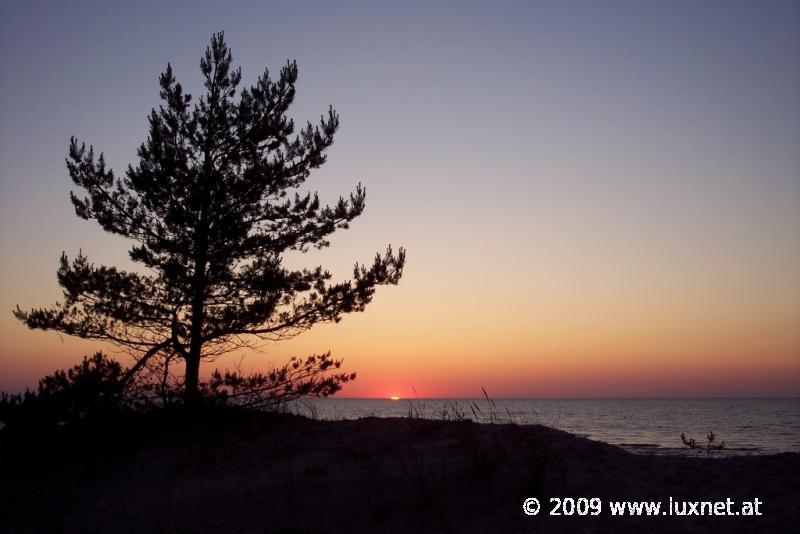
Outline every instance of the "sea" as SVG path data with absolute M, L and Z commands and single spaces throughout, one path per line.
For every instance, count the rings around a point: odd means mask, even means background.
M 412 417 L 453 420 L 467 420 L 483 423 L 541 424 L 594 440 L 620 446 L 634 453 L 649 454 L 725 457 L 733 455 L 756 455 L 786 452 L 800 452 L 800 398 L 513 398 L 437 399 L 433 398 L 391 399 L 333 398 L 303 399 L 292 405 L 289 411 L 325 420 L 357 419 L 367 417 Z M 683 443 L 681 434 L 696 441 L 697 447 L 693 449 Z M 714 438 L 709 452 L 708 437 L 712 432 Z M 724 441 L 724 448 L 715 448 Z

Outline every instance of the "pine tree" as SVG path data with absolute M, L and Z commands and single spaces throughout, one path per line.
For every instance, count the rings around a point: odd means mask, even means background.
M 83 338 L 108 341 L 135 354 L 137 360 L 126 377 L 145 369 L 166 371 L 170 361 L 181 360 L 186 364 L 182 384 L 188 402 L 198 396 L 200 362 L 254 341 L 288 339 L 319 323 L 339 321 L 343 314 L 364 310 L 379 285 L 399 283 L 405 259 L 405 251 L 379 253 L 370 266 L 356 264 L 352 280 L 336 283 L 323 267 L 291 271 L 281 263 L 285 252 L 327 247 L 330 234 L 345 227 L 365 210 L 365 189 L 359 184 L 354 193 L 330 206 L 321 205 L 317 194 L 298 192 L 312 170 L 323 164 L 339 125 L 339 116 L 331 107 L 316 127 L 309 123 L 297 132 L 286 112 L 294 100 L 298 69 L 295 62 L 287 62 L 274 81 L 268 70 L 235 101 L 242 70 L 232 68 L 232 55 L 221 33 L 214 35 L 200 63 L 205 91 L 195 104 L 176 81 L 170 64 L 159 78 L 163 105 L 149 115 L 149 138 L 138 148 L 138 163 L 119 178 L 106 164 L 102 155 L 71 137 L 67 165 L 72 181 L 87 192 L 85 197 L 70 193 L 78 217 L 96 220 L 104 230 L 136 241 L 129 252 L 132 260 L 146 267 L 147 274 L 91 264 L 82 253 L 71 261 L 63 253 L 57 278 L 64 291 L 64 301 L 49 308 L 15 311 L 15 315 L 31 328 L 50 329 Z M 332 360 L 328 354 L 310 359 L 309 375 L 339 366 L 342 360 Z M 296 362 L 294 369 L 307 367 Z

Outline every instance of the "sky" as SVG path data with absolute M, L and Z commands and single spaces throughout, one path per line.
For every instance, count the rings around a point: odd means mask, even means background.
M 62 297 L 55 275 L 61 253 L 84 253 L 95 263 L 132 268 L 126 252 L 132 244 L 76 217 L 68 197 L 72 185 L 64 164 L 70 134 L 96 147 L 118 172 L 124 170 L 147 133 L 147 113 L 159 104 L 157 78 L 169 61 L 187 92 L 200 93 L 199 59 L 213 32 L 224 31 L 245 84 L 295 58 L 300 68 L 297 99 L 289 114 L 300 123 L 316 119 L 333 104 L 342 125 L 326 164 L 306 182 L 328 202 L 364 183 L 368 207 L 349 229 L 333 235 L 331 248 L 285 258 L 290 266 L 326 265 L 338 279 L 349 277 L 354 261 L 367 262 L 388 244 L 407 248 L 407 266 L 399 286 L 380 288 L 364 313 L 348 315 L 337 325 L 320 325 L 299 337 L 205 364 L 204 371 L 236 365 L 252 371 L 284 363 L 288 358 L 330 350 L 359 376 L 341 396 L 479 397 L 483 386 L 493 396 L 800 396 L 800 3 L 792 1 L 416 2 L 45 2 L 8 0 L 0 3 L 0 390 L 17 391 L 101 348 L 113 354 L 113 347 L 26 328 L 12 316 L 12 309 L 48 306 Z

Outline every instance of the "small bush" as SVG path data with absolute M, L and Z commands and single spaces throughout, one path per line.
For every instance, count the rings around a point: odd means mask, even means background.
M 713 451 L 725 449 L 725 442 L 715 443 L 716 439 L 716 435 L 712 430 L 707 435 L 707 443 L 705 446 L 706 454 L 710 457 Z M 697 442 L 694 438 L 687 438 L 683 432 L 680 437 L 684 445 L 685 445 L 691 449 L 703 449 L 703 446 Z
M 119 363 L 98 352 L 90 357 L 85 357 L 81 363 L 65 371 L 59 370 L 41 379 L 35 391 L 27 390 L 21 394 L 0 393 L 0 420 L 6 427 L 13 428 L 19 426 L 54 426 L 66 424 L 100 412 L 105 413 L 120 408 L 125 402 L 125 386 L 123 370 Z

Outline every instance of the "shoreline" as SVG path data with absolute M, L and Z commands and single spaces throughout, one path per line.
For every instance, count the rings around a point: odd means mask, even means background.
M 361 399 L 337 397 L 330 399 L 306 399 L 290 408 L 290 412 L 328 420 L 353 419 L 368 417 L 417 417 L 454 420 L 468 419 L 480 423 L 540 424 L 564 430 L 583 437 L 624 447 L 631 452 L 691 456 L 702 454 L 711 430 L 715 435 L 715 445 L 725 442 L 724 450 L 714 450 L 714 457 L 722 456 L 800 452 L 800 444 L 795 437 L 800 430 L 797 421 L 800 405 L 796 399 L 624 399 L 620 398 L 596 399 L 521 399 L 481 397 L 470 399 Z M 681 433 L 696 440 L 699 449 L 690 450 L 681 440 Z

